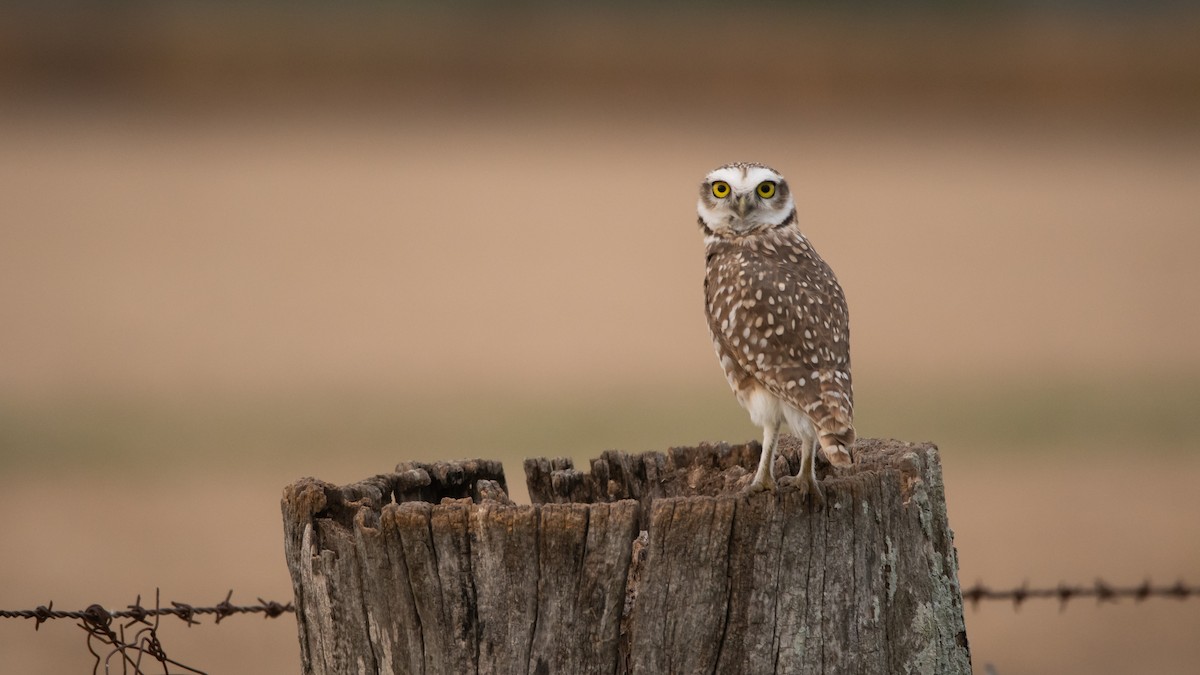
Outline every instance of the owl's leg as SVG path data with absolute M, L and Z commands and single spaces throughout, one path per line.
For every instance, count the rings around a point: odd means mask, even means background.
M 768 490 L 775 491 L 776 485 L 773 469 L 779 429 L 783 419 L 780 400 L 762 387 L 755 386 L 737 392 L 739 402 L 747 409 L 754 424 L 763 429 L 763 441 L 759 465 L 753 481 L 748 489 L 752 492 Z
M 778 440 L 779 420 L 775 420 L 763 425 L 763 435 L 762 450 L 757 471 L 753 480 L 748 489 L 752 492 L 763 491 L 775 491 L 776 485 L 773 470 L 775 452 Z
M 815 454 L 820 443 L 816 428 L 809 416 L 795 408 L 789 406 L 784 411 L 788 423 L 793 432 L 801 442 L 801 466 L 799 472 L 792 480 L 808 503 L 813 506 L 819 506 L 824 504 L 824 497 L 822 489 L 815 475 Z
M 815 455 L 818 445 L 816 438 L 805 438 L 802 447 L 801 468 L 796 477 L 796 483 L 805 499 L 813 506 L 822 506 L 825 501 L 823 491 L 815 475 Z

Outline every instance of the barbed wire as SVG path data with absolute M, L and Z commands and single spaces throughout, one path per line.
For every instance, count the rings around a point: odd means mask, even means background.
M 982 601 L 1011 601 L 1016 610 L 1028 600 L 1057 599 L 1062 610 L 1072 600 L 1095 598 L 1098 603 L 1115 602 L 1121 599 L 1132 599 L 1139 602 L 1152 598 L 1169 598 L 1183 600 L 1200 596 L 1200 587 L 1187 585 L 1182 580 L 1170 585 L 1154 585 L 1149 579 L 1136 586 L 1115 586 L 1098 578 L 1091 586 L 1061 584 L 1055 587 L 1031 587 L 1026 583 L 1019 587 L 1002 590 L 993 590 L 979 582 L 962 592 L 963 599 L 971 602 L 973 610 Z
M 175 661 L 167 656 L 157 635 L 160 617 L 173 615 L 189 626 L 200 624 L 198 617 L 213 616 L 215 625 L 234 614 L 262 614 L 266 619 L 296 612 L 293 604 L 259 599 L 257 605 L 235 605 L 231 602 L 233 591 L 229 591 L 222 601 L 211 606 L 200 606 L 172 601 L 169 607 L 162 607 L 156 590 L 154 608 L 141 605 L 141 596 L 125 609 L 111 611 L 98 604 L 89 605 L 86 609 L 69 611 L 55 610 L 52 602 L 31 610 L 0 610 L 0 618 L 34 619 L 36 631 L 44 622 L 59 619 L 73 619 L 87 634 L 87 648 L 95 659 L 92 675 L 97 675 L 102 665 L 105 673 L 115 672 L 111 663 L 117 659 L 122 675 L 146 675 L 141 663 L 147 658 L 158 664 L 164 675 L 185 672 L 200 675 L 204 672 Z M 983 601 L 1008 601 L 1017 609 L 1030 600 L 1058 599 L 1062 610 L 1073 600 L 1095 598 L 1100 603 L 1129 599 L 1139 602 L 1154 598 L 1185 600 L 1200 597 L 1200 588 L 1180 581 L 1170 585 L 1156 585 L 1149 579 L 1137 586 L 1117 586 L 1097 578 L 1092 585 L 1070 585 L 1062 583 L 1054 587 L 1031 587 L 1026 583 L 1014 588 L 994 590 L 980 582 L 962 590 L 962 597 L 976 609 Z M 139 625 L 131 640 L 126 640 L 126 630 Z M 114 629 L 113 621 L 129 619 Z
M 214 615 L 216 624 L 228 616 L 236 614 L 261 613 L 267 618 L 276 618 L 282 614 L 296 611 L 292 603 L 283 604 L 258 598 L 260 604 L 241 606 L 231 604 L 232 589 L 223 601 L 213 606 L 197 606 L 172 601 L 171 607 L 160 607 L 156 598 L 156 605 L 153 609 L 144 607 L 140 604 L 140 595 L 135 603 L 122 610 L 110 611 L 95 603 L 83 610 L 70 611 L 54 610 L 53 603 L 30 610 L 0 610 L 0 618 L 17 618 L 36 619 L 35 629 L 48 620 L 67 618 L 89 621 L 128 618 L 143 622 L 146 618 L 172 614 L 191 626 L 198 623 L 195 616 Z
M 235 605 L 231 603 L 232 590 L 216 605 L 199 607 L 185 603 L 171 602 L 171 607 L 162 607 L 157 589 L 154 608 L 143 607 L 140 594 L 133 604 L 122 610 L 110 611 L 96 603 L 83 610 L 72 611 L 54 610 L 53 603 L 30 610 L 0 610 L 0 618 L 34 619 L 36 631 L 45 621 L 57 619 L 73 619 L 79 621 L 76 625 L 87 633 L 87 648 L 94 658 L 93 675 L 97 675 L 102 665 L 105 673 L 114 672 L 113 661 L 118 660 L 122 675 L 143 675 L 142 662 L 147 657 L 157 663 L 164 675 L 183 672 L 206 675 L 203 671 L 185 665 L 167 656 L 157 635 L 160 617 L 174 615 L 190 627 L 199 623 L 198 616 L 212 615 L 216 624 L 234 614 L 263 614 L 264 618 L 273 618 L 296 611 L 292 603 L 283 604 L 258 598 L 259 605 Z M 126 630 L 139 625 L 130 642 L 126 640 Z M 113 627 L 113 620 L 128 619 L 126 623 Z

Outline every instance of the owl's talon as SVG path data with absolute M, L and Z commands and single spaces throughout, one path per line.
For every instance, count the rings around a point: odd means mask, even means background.
M 764 478 L 756 478 L 746 489 L 748 494 L 756 494 L 760 492 L 774 492 L 777 488 L 776 480 L 770 477 Z
M 815 510 L 824 507 L 826 502 L 822 487 L 816 479 L 809 477 L 808 479 L 797 477 L 795 483 L 801 495 L 801 498 L 804 502 L 811 510 Z

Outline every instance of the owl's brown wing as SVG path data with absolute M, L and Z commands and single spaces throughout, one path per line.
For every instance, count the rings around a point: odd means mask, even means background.
M 733 247 L 710 251 L 708 276 L 706 280 L 709 325 L 719 349 L 772 394 L 812 416 L 821 434 L 843 437 L 852 434 L 853 405 L 848 338 L 848 317 L 844 295 L 831 270 L 802 238 L 794 241 L 772 242 L 763 247 Z

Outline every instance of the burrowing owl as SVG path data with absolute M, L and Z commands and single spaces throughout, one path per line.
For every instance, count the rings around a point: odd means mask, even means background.
M 751 490 L 774 489 L 773 465 L 779 430 L 784 421 L 802 443 L 802 467 L 796 481 L 815 502 L 824 500 L 816 479 L 813 460 L 818 442 L 833 465 L 850 465 L 849 446 L 855 439 L 849 345 L 848 314 L 844 294 L 832 271 L 797 227 L 795 204 L 783 175 L 765 165 L 750 163 L 725 164 L 709 173 L 699 188 L 698 222 L 705 235 L 706 253 L 705 293 L 707 318 L 713 343 L 725 374 L 740 404 L 748 411 L 754 423 L 763 429 L 762 454 Z

